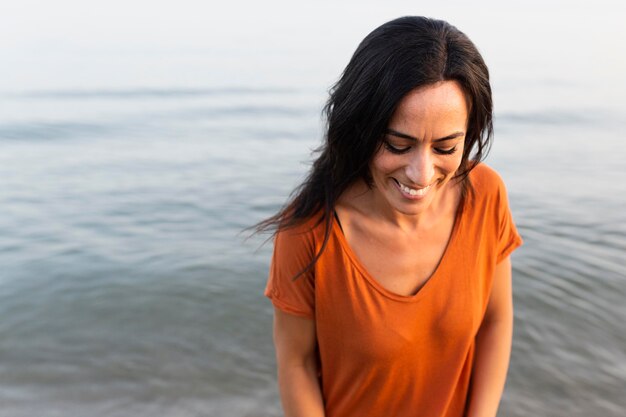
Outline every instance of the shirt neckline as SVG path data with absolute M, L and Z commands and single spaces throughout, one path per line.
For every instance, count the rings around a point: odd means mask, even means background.
M 348 257 L 353 265 L 361 274 L 365 281 L 383 295 L 394 300 L 405 302 L 414 302 L 419 300 L 427 294 L 439 279 L 438 277 L 442 275 L 441 271 L 444 265 L 452 255 L 451 254 L 455 248 L 461 224 L 466 214 L 466 196 L 462 196 L 456 211 L 453 227 L 445 249 L 435 269 L 431 275 L 417 292 L 411 295 L 402 295 L 394 292 L 388 289 L 378 282 L 362 264 L 348 243 L 339 224 L 338 219 L 333 219 L 332 232 L 339 241 L 344 252 Z

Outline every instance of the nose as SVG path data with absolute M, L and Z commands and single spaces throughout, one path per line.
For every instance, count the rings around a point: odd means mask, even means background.
M 406 177 L 413 183 L 412 185 L 420 188 L 424 188 L 431 184 L 434 178 L 435 174 L 434 162 L 431 154 L 427 150 L 419 149 L 411 155 L 409 162 L 406 167 Z

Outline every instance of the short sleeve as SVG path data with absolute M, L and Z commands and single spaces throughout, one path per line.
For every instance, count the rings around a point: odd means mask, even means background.
M 517 230 L 510 210 L 507 192 L 504 184 L 500 178 L 498 178 L 498 230 L 497 253 L 497 258 L 496 263 L 499 263 L 512 253 L 517 248 L 522 245 L 523 241 Z
M 269 273 L 269 277 L 264 293 L 272 302 L 275 307 L 287 313 L 310 318 L 314 318 L 315 308 L 315 286 L 314 273 L 312 269 L 294 279 L 297 275 L 309 265 L 315 254 L 315 243 L 312 231 L 304 225 L 278 232 L 274 240 L 274 248 Z

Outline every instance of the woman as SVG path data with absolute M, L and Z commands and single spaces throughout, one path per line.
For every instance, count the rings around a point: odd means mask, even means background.
M 274 227 L 277 231 L 266 293 L 275 307 L 274 332 L 280 390 L 285 416 L 360 416 L 495 416 L 503 389 L 510 355 L 512 332 L 512 310 L 510 253 L 522 243 L 509 212 L 505 188 L 497 173 L 480 162 L 492 139 L 492 102 L 488 71 L 477 49 L 465 35 L 446 22 L 419 17 L 405 17 L 384 24 L 364 38 L 333 90 L 325 110 L 328 121 L 325 141 L 306 181 L 296 190 L 291 200 L 279 213 L 259 225 L 260 230 Z

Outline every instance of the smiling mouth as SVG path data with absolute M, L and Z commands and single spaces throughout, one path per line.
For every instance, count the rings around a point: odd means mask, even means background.
M 432 184 L 426 187 L 419 189 L 415 189 L 407 186 L 401 183 L 397 180 L 394 177 L 394 180 L 398 185 L 401 190 L 402 191 L 406 194 L 410 195 L 411 196 L 425 196 L 432 186 Z

